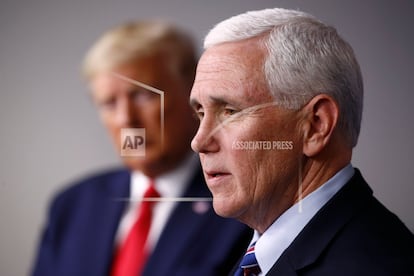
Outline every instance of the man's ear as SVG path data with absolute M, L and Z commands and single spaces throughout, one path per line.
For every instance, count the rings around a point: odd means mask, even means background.
M 313 98 L 303 107 L 302 112 L 304 112 L 301 125 L 303 137 L 303 154 L 309 157 L 315 156 L 321 152 L 331 140 L 333 132 L 337 124 L 339 113 L 339 108 L 335 100 L 327 94 L 319 94 Z

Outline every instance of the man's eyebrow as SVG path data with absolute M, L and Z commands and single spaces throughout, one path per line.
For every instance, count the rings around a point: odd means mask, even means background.
M 211 102 L 221 105 L 223 104 L 227 104 L 229 101 L 225 98 L 224 97 L 210 96 L 209 98 Z M 201 105 L 195 98 L 190 98 L 189 102 L 190 106 L 195 107 Z
M 237 101 L 231 100 L 225 97 L 217 96 L 209 96 L 209 98 L 210 102 L 211 102 L 218 105 L 224 105 L 229 104 L 236 105 L 240 104 Z M 194 108 L 195 109 L 201 105 L 198 101 L 198 100 L 194 98 L 190 98 L 189 102 L 190 106 Z
M 227 104 L 229 102 L 228 99 L 227 99 L 223 97 L 211 96 L 209 97 L 212 102 L 219 104 Z

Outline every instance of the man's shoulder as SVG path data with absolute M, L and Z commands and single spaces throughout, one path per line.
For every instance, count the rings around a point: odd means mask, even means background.
M 340 275 L 396 275 L 400 272 L 404 273 L 413 270 L 414 254 L 412 250 L 414 246 L 414 236 L 394 213 L 390 211 L 374 197 L 372 191 L 357 169 L 352 178 L 312 219 L 282 256 L 269 275 L 280 272 L 284 264 L 293 263 L 294 269 L 304 271 L 303 275 L 333 275 L 341 271 Z
M 365 206 L 358 211 L 355 215 L 344 227 L 338 236 L 338 240 L 342 237 L 344 244 L 349 240 L 354 242 L 347 245 L 351 249 L 353 244 L 357 248 L 364 248 L 366 251 L 376 255 L 385 254 L 390 255 L 395 254 L 399 254 L 404 252 L 408 254 L 414 246 L 414 236 L 401 220 L 378 200 L 373 196 L 368 199 Z
M 345 219 L 343 227 L 338 229 L 336 239 L 352 240 L 355 242 L 348 245 L 350 249 L 353 246 L 360 248 L 366 245 L 365 250 L 370 250 L 374 251 L 377 249 L 382 250 L 395 248 L 399 247 L 404 248 L 408 242 L 414 247 L 414 236 L 397 216 L 388 209 L 374 196 L 372 191 L 357 169 L 355 175 L 338 193 L 337 202 L 333 198 L 332 209 L 326 211 L 332 214 L 345 215 L 349 214 L 348 219 Z M 377 250 L 376 254 L 380 253 Z M 348 211 L 343 210 L 348 209 Z
M 322 255 L 322 263 L 329 264 L 336 264 L 338 269 L 341 265 L 344 270 L 354 273 L 365 271 L 379 273 L 378 275 L 384 275 L 380 271 L 401 272 L 405 272 L 413 268 L 414 255 L 412 251 L 414 247 L 414 236 L 399 218 L 389 210 L 378 200 L 373 196 L 372 191 L 361 175 L 357 170 L 354 178 L 349 181 L 327 207 L 325 211 L 320 214 L 325 215 L 333 222 L 340 221 L 336 230 L 334 226 L 331 233 L 326 235 L 332 235 Z M 324 221 L 325 226 L 319 225 L 318 229 L 323 232 L 325 228 L 330 228 L 326 225 L 329 221 Z
M 410 237 L 412 242 L 413 235 L 399 218 L 386 207 L 374 196 L 372 191 L 358 170 L 357 170 L 354 178 L 346 185 L 349 187 L 343 187 L 349 191 L 343 191 L 344 197 L 342 204 L 337 206 L 339 208 L 345 208 L 349 206 L 353 213 L 353 215 L 344 227 L 344 233 L 355 231 L 356 235 L 361 236 L 365 235 L 364 239 L 366 240 L 378 238 L 384 238 L 393 235 L 397 238 Z
M 414 254 L 412 250 L 414 247 L 414 236 L 399 218 L 378 201 L 375 197 L 372 197 L 363 208 L 350 219 L 343 227 L 339 229 L 322 256 L 321 263 L 329 264 L 334 268 L 349 272 L 347 275 L 407 275 L 404 273 L 414 273 Z
M 77 201 L 99 197 L 105 194 L 118 193 L 122 193 L 122 191 L 128 188 L 130 176 L 130 171 L 124 168 L 112 168 L 110 169 L 102 170 L 79 178 L 64 186 L 61 190 L 57 192 L 52 200 L 52 206 L 56 207 L 68 203 L 74 204 Z

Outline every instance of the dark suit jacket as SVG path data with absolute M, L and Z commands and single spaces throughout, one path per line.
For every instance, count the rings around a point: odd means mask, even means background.
M 67 190 L 57 196 L 51 205 L 48 223 L 41 240 L 33 272 L 33 276 L 101 276 L 108 275 L 113 257 L 114 247 L 114 239 L 121 216 L 127 203 L 117 199 L 129 197 L 130 172 L 123 170 L 117 170 L 90 178 L 72 186 Z M 186 202 L 178 204 L 172 213 L 146 266 L 143 275 L 204 275 L 209 276 L 226 275 L 240 256 L 244 251 L 251 237 L 251 230 L 234 220 L 219 218 L 211 208 L 201 215 L 193 211 L 193 203 Z M 212 196 L 207 188 L 200 170 L 192 181 L 184 195 L 190 197 L 207 197 Z
M 349 276 L 388 275 L 392 276 L 399 275 L 414 275 L 414 236 L 395 215 L 389 211 L 372 195 L 372 191 L 362 177 L 357 169 L 355 174 L 352 178 L 314 217 L 281 256 L 267 275 L 276 275 L 291 276 L 295 275 L 318 276 Z

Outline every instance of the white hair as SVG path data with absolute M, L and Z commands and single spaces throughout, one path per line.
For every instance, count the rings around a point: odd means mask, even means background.
M 351 46 L 339 36 L 336 29 L 323 23 L 311 15 L 300 11 L 276 8 L 249 12 L 232 17 L 217 24 L 207 35 L 204 42 L 205 49 L 222 43 L 239 41 L 257 37 L 268 52 L 264 62 L 263 71 L 269 89 L 278 104 L 288 109 L 299 109 L 316 95 L 323 93 L 330 95 L 339 105 L 340 113 L 338 127 L 342 130 L 352 147 L 357 144 L 361 124 L 363 100 L 363 86 L 360 68 Z

